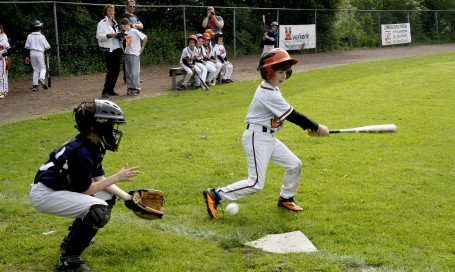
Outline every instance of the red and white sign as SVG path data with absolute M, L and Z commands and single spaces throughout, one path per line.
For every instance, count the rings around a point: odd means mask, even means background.
M 286 50 L 298 50 L 312 48 L 316 48 L 316 28 L 315 23 L 311 25 L 280 25 L 279 30 L 279 48 Z

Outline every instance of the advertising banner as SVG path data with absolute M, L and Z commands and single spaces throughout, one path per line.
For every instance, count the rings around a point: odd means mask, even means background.
M 299 50 L 303 49 L 316 48 L 316 27 L 314 23 L 310 25 L 280 25 L 279 30 L 279 47 L 285 50 Z

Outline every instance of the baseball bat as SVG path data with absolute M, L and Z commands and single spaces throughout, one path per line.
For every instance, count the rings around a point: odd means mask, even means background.
M 51 87 L 51 73 L 49 59 L 49 55 L 46 56 L 47 62 L 47 70 L 48 82 L 47 86 L 48 84 L 48 87 Z
M 377 125 L 372 125 L 353 128 L 349 128 L 332 130 L 329 131 L 330 134 L 339 133 L 387 133 L 396 132 L 397 130 L 397 126 L 393 124 L 379 124 Z
M 210 89 L 208 85 L 202 80 L 199 74 L 195 71 L 194 72 L 197 76 L 199 79 L 201 83 L 207 91 L 210 91 Z

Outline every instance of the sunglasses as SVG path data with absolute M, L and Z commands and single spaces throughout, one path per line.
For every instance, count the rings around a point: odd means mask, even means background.
M 137 7 L 135 6 L 129 6 L 127 7 L 133 8 Z

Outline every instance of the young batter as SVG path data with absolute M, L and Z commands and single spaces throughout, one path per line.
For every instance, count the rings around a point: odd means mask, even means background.
M 269 160 L 286 169 L 277 205 L 296 212 L 304 210 L 294 202 L 293 197 L 297 194 L 302 164 L 299 158 L 286 147 L 282 142 L 275 138 L 275 134 L 283 127 L 285 119 L 308 131 L 309 136 L 326 136 L 330 133 L 326 126 L 319 124 L 296 111 L 283 97 L 278 87 L 292 74 L 291 66 L 297 63 L 296 59 L 291 58 L 284 49 L 273 49 L 261 57 L 258 69 L 264 81 L 257 88 L 244 121 L 247 125 L 242 137 L 242 143 L 248 166 L 248 178 L 217 189 L 209 188 L 203 191 L 208 213 L 211 218 L 218 219 L 217 207 L 221 200 L 238 200 L 263 189 L 265 181 L 265 176 Z
M 69 228 L 70 232 L 65 236 L 61 244 L 62 253 L 57 261 L 56 267 L 58 271 L 90 271 L 80 255 L 89 244 L 99 229 L 107 224 L 111 216 L 111 210 L 115 203 L 115 195 L 127 202 L 132 202 L 130 195 L 115 185 L 117 182 L 132 181 L 139 172 L 137 167 L 128 167 L 128 163 L 115 174 L 106 178 L 102 163 L 106 150 L 116 151 L 120 143 L 122 132 L 117 129 L 118 125 L 125 123 L 123 112 L 115 103 L 107 100 L 93 100 L 95 101 L 81 103 L 74 111 L 76 126 L 80 133 L 68 142 L 51 152 L 48 160 L 39 168 L 29 193 L 32 206 L 37 210 L 44 213 L 70 218 L 76 218 Z
M 264 43 L 263 52 L 262 54 L 267 53 L 265 52 L 272 50 L 274 47 L 275 49 L 275 44 L 278 37 L 278 33 L 277 32 L 279 24 L 275 21 L 273 21 L 270 25 L 270 30 L 264 33 L 263 38 Z
M 196 47 L 197 41 L 197 37 L 194 35 L 190 35 L 187 39 L 188 46 L 182 50 L 182 54 L 180 59 L 180 63 L 181 67 L 185 70 L 185 76 L 177 90 L 187 89 L 190 80 L 194 73 L 198 73 L 201 77 L 203 71 L 200 67 L 196 65 L 197 59 L 199 52 L 198 48 Z M 196 83 L 196 87 L 201 87 L 199 86 Z M 198 78 L 198 80 L 200 85 L 200 80 Z
M 32 91 L 38 91 L 38 83 L 41 83 L 42 87 L 46 90 L 48 88 L 45 82 L 46 70 L 44 56 L 48 51 L 50 49 L 50 45 L 45 37 L 41 32 L 43 24 L 40 21 L 36 20 L 31 23 L 30 28 L 32 32 L 27 37 L 25 45 L 25 54 L 26 52 L 25 63 L 27 64 L 31 64 L 33 68 L 33 82 Z
M 222 83 L 230 83 L 235 81 L 231 80 L 231 76 L 233 72 L 233 64 L 228 61 L 227 56 L 226 50 L 224 46 L 224 34 L 220 33 L 215 35 L 215 39 L 217 42 L 213 48 L 213 53 L 217 60 L 222 66 L 224 70 L 222 77 Z M 219 74 L 214 75 L 217 77 L 218 75 Z

